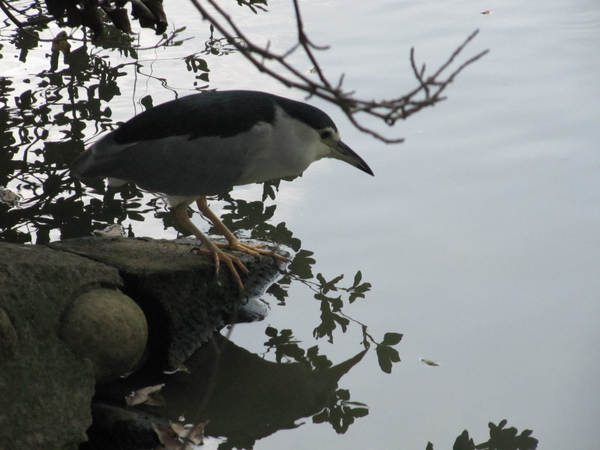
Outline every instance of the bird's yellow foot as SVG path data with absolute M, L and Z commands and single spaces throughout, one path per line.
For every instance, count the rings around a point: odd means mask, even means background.
M 261 255 L 270 256 L 280 261 L 285 262 L 289 262 L 289 260 L 285 257 L 265 248 L 266 244 L 255 245 L 245 244 L 238 240 L 226 244 L 224 243 L 215 243 L 218 247 L 246 253 L 255 256 Z
M 216 246 L 210 250 L 197 249 L 197 254 L 211 257 L 215 263 L 215 278 L 217 278 L 220 270 L 220 262 L 223 262 L 228 268 L 235 282 L 242 293 L 245 289 L 239 273 L 240 272 L 245 275 L 248 275 L 249 271 L 238 257 L 224 252 Z

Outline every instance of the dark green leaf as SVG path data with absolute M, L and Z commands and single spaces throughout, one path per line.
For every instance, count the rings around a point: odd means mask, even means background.
M 326 410 L 324 410 L 319 413 L 315 415 L 312 417 L 313 423 L 323 423 L 327 421 L 329 417 L 328 411 Z
M 353 283 L 353 287 L 357 287 L 362 279 L 362 274 L 360 270 L 359 269 L 355 275 Z
M 401 340 L 403 336 L 402 334 L 398 333 L 389 332 L 384 335 L 384 336 L 383 340 L 381 344 L 384 345 L 392 346 L 398 344 Z
M 388 350 L 391 348 L 379 345 L 376 348 L 376 353 L 378 358 L 378 362 L 380 367 L 383 372 L 387 373 L 391 373 L 392 369 L 392 364 Z
M 475 450 L 475 446 L 473 440 L 470 438 L 467 430 L 464 430 L 462 434 L 457 438 L 453 446 L 453 450 Z
M 368 416 L 369 412 L 368 408 L 353 408 L 352 411 L 352 416 L 356 418 Z
M 276 328 L 271 327 L 267 327 L 265 330 L 265 334 L 270 337 L 276 337 L 278 334 L 278 332 Z

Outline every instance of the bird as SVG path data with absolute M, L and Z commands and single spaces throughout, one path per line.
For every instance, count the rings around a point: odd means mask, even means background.
M 288 259 L 261 246 L 249 245 L 240 241 L 208 206 L 207 197 L 229 192 L 236 186 L 244 185 L 300 175 L 314 162 L 323 158 L 335 158 L 347 163 L 372 176 L 374 172 L 362 158 L 341 140 L 339 131 L 332 119 L 322 110 L 309 104 L 264 92 L 247 90 L 212 90 L 181 97 L 145 110 L 95 142 L 72 163 L 71 172 L 77 179 L 108 178 L 108 185 L 117 187 L 130 181 L 145 190 L 166 196 L 179 226 L 196 237 L 202 245 L 198 253 L 212 257 L 215 263 L 215 276 L 218 276 L 221 261 L 228 267 L 238 288 L 243 292 L 244 287 L 240 274 L 247 275 L 249 271 L 238 257 L 224 251 L 223 247 L 253 255 L 268 254 L 284 262 Z M 214 242 L 195 226 L 188 216 L 188 206 L 194 202 L 203 216 L 212 222 L 217 232 L 226 238 L 227 244 Z

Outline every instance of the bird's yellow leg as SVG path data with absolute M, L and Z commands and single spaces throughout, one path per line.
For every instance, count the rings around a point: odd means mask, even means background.
M 211 221 L 219 233 L 225 237 L 229 244 L 224 244 L 214 243 L 218 246 L 224 246 L 230 249 L 239 251 L 254 255 L 266 255 L 271 256 L 281 261 L 288 262 L 288 259 L 271 251 L 263 249 L 264 244 L 255 246 L 243 243 L 233 234 L 209 208 L 205 197 L 201 197 L 196 200 L 196 203 L 200 211 L 205 217 Z
M 199 251 L 200 254 L 211 256 L 215 262 L 215 275 L 218 276 L 221 261 L 225 263 L 229 269 L 236 283 L 239 287 L 241 291 L 244 291 L 244 287 L 237 269 L 244 274 L 249 274 L 248 270 L 239 258 L 224 252 L 192 223 L 187 214 L 187 205 L 183 203 L 176 206 L 175 211 L 175 217 L 178 223 L 186 230 L 195 236 L 202 244 L 207 249 Z

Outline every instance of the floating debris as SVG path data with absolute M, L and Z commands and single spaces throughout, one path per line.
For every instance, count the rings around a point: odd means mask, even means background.
M 103 230 L 95 230 L 92 232 L 94 236 L 103 237 L 123 237 L 126 235 L 124 227 L 120 224 L 112 224 L 107 227 Z
M 191 373 L 189 369 L 183 364 L 179 363 L 180 364 L 176 364 L 172 371 L 163 371 L 164 374 L 171 375 L 176 373 L 179 372 Z
M 156 432 L 158 438 L 166 450 L 178 450 L 189 449 L 191 445 L 195 447 L 203 444 L 204 433 L 204 429 L 208 422 L 208 420 L 195 425 L 191 424 L 182 425 L 177 423 L 170 423 L 169 427 L 153 424 L 154 431 Z
M 426 364 L 430 366 L 436 367 L 441 365 L 440 364 L 434 361 L 428 359 L 420 358 L 420 362 L 421 361 Z
M 155 395 L 164 387 L 164 383 L 152 386 L 146 387 L 133 392 L 125 397 L 126 404 L 129 406 L 132 406 L 140 404 L 145 404 L 151 406 L 160 406 L 164 405 L 164 401 L 159 395 Z

